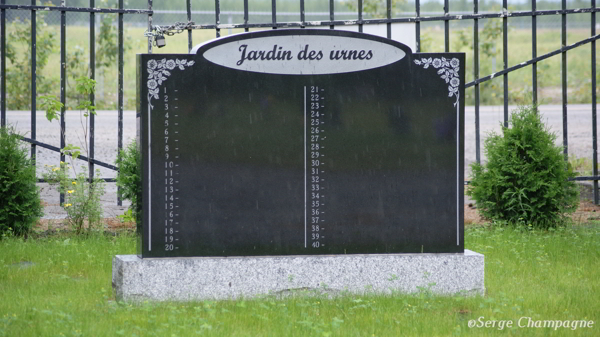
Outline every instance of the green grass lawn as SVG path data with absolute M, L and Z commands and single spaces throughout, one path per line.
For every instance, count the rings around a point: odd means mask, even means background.
M 66 234 L 26 240 L 8 237 L 0 241 L 0 336 L 335 336 L 446 336 L 451 335 L 600 336 L 600 268 L 600 225 L 595 223 L 548 232 L 488 226 L 468 226 L 465 232 L 466 248 L 485 254 L 487 294 L 483 297 L 439 297 L 424 291 L 415 295 L 396 294 L 389 296 L 365 295 L 346 295 L 335 298 L 301 296 L 284 299 L 271 297 L 232 301 L 211 301 L 180 303 L 145 303 L 133 304 L 116 302 L 111 287 L 111 260 L 115 254 L 135 254 L 136 238 L 130 235 L 77 237 Z M 564 329 L 515 327 L 521 317 L 529 317 L 533 320 L 594 320 L 594 328 Z M 468 320 L 512 320 L 513 328 L 468 328 Z

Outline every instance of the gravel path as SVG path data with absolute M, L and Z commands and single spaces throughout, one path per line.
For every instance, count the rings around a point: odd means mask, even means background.
M 591 104 L 587 105 L 568 105 L 568 133 L 569 153 L 580 158 L 592 158 L 592 129 Z M 98 111 L 96 116 L 95 145 L 95 158 L 109 164 L 114 165 L 117 152 L 117 111 Z M 483 145 L 489 131 L 500 132 L 503 118 L 503 106 L 486 106 L 480 108 L 481 157 L 485 161 Z M 468 166 L 476 160 L 474 107 L 465 107 L 465 176 L 468 180 L 470 170 Z M 57 120 L 51 123 L 46 120 L 44 112 L 37 112 L 37 128 L 36 139 L 42 142 L 59 147 L 60 143 L 60 127 Z M 78 111 L 67 111 L 66 116 L 66 126 L 67 142 L 84 148 L 84 140 L 80 118 Z M 541 105 L 540 109 L 549 128 L 558 135 L 557 144 L 562 144 L 562 107 L 558 105 Z M 42 196 L 47 205 L 45 218 L 62 218 L 66 215 L 59 205 L 59 197 L 57 192 L 52 190 L 45 184 L 40 184 L 42 191 Z M 129 203 L 124 202 L 122 206 L 116 206 L 117 194 L 115 183 L 107 183 L 103 204 L 105 208 L 105 217 L 113 217 L 125 211 Z M 27 111 L 7 111 L 7 123 L 15 126 L 18 132 L 31 138 L 30 126 L 31 113 Z M 59 153 L 37 147 L 37 173 L 40 178 L 47 165 L 57 165 L 60 159 Z M 126 146 L 136 135 L 136 126 L 135 111 L 125 111 L 123 121 L 123 142 Z M 115 178 L 116 171 L 100 167 L 100 176 L 107 178 Z M 516 108 L 510 107 L 509 112 Z M 81 166 L 86 162 L 80 161 Z M 470 201 L 466 198 L 465 203 Z
M 587 158 L 591 160 L 593 154 L 592 131 L 592 105 L 579 105 L 568 105 L 568 117 L 567 121 L 568 137 L 568 151 L 570 156 L 574 155 L 579 158 Z M 485 106 L 480 108 L 480 117 L 481 159 L 485 162 L 484 148 L 483 144 L 488 135 L 492 131 L 500 134 L 504 114 L 504 110 L 502 106 Z M 476 160 L 475 123 L 474 107 L 467 106 L 465 110 L 465 176 L 467 180 L 469 175 L 470 170 L 468 166 Z M 546 125 L 557 135 L 557 145 L 562 144 L 563 136 L 563 127 L 562 106 L 558 105 L 543 105 L 539 107 Z M 510 106 L 509 113 L 517 107 Z M 596 110 L 600 112 L 599 105 Z
M 108 164 L 114 165 L 117 156 L 118 118 L 117 111 L 97 111 L 95 123 L 95 158 Z M 45 116 L 45 112 L 37 112 L 36 140 L 60 148 L 60 125 L 58 121 L 48 122 Z M 83 129 L 78 111 L 66 111 L 66 143 L 71 144 L 85 148 Z M 45 184 L 40 184 L 43 200 L 46 204 L 44 219 L 57 219 L 64 218 L 66 214 L 59 204 L 59 193 Z M 117 206 L 117 189 L 115 183 L 105 183 L 106 192 L 102 200 L 105 218 L 112 218 L 123 213 L 127 208 L 128 202 L 124 201 L 122 206 Z M 30 123 L 32 114 L 28 111 L 7 111 L 7 124 L 13 125 L 19 133 L 31 138 Z M 56 152 L 42 148 L 38 146 L 36 155 L 37 161 L 37 176 L 41 177 L 46 168 L 45 165 L 58 165 L 60 160 L 60 154 Z M 125 111 L 123 118 L 123 144 L 127 146 L 136 136 L 136 124 L 135 111 Z M 116 178 L 116 172 L 106 168 L 96 166 L 100 171 L 100 176 L 106 178 Z M 79 171 L 81 165 L 87 165 L 85 161 L 79 160 L 76 164 Z

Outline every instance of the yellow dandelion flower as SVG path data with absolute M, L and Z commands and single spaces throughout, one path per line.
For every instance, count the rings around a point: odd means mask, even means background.
M 75 181 L 72 182 L 73 185 L 77 185 L 77 182 Z
M 56 167 L 52 169 L 53 172 L 57 171 L 60 169 Z
M 69 203 L 68 203 L 63 205 L 65 206 L 63 207 L 69 207 L 73 205 Z
M 67 193 L 70 194 L 74 192 L 74 190 L 68 190 Z

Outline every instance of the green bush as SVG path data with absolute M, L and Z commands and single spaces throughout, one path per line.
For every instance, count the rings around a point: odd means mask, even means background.
M 563 147 L 555 145 L 556 136 L 544 125 L 536 107 L 520 107 L 512 113 L 509 128 L 503 128 L 502 135 L 492 133 L 485 142 L 485 150 L 487 157 L 487 164 L 483 165 L 476 163 L 472 164 L 472 179 L 466 194 L 473 197 L 481 214 L 488 219 L 532 226 L 542 228 L 554 227 L 564 223 L 567 213 L 575 211 L 578 201 L 578 191 L 575 182 L 567 180 L 575 175 L 563 157 Z
M 141 158 L 137 142 L 133 141 L 124 149 L 120 151 L 116 163 L 119 169 L 116 180 L 117 186 L 121 187 L 122 197 L 132 203 L 129 209 L 131 215 L 136 221 L 137 232 L 141 233 L 142 196 Z
M 37 181 L 35 167 L 29 158 L 27 150 L 20 147 L 21 141 L 19 135 L 14 133 L 14 129 L 3 127 L 0 130 L 0 234 L 5 235 L 9 234 L 22 235 L 26 235 L 38 218 L 43 215 L 43 209 L 41 202 L 38 188 L 36 184 Z

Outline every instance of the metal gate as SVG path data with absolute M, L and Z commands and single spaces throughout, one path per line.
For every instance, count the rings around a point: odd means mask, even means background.
M 472 27 L 473 41 L 473 81 L 466 83 L 466 88 L 472 88 L 474 97 L 475 144 L 477 162 L 481 159 L 480 137 L 480 84 L 498 77 L 503 77 L 503 89 L 504 125 L 508 126 L 509 106 L 509 73 L 530 66 L 532 73 L 532 104 L 538 104 L 538 63 L 560 53 L 562 75 L 561 94 L 563 126 L 562 130 L 565 160 L 568 160 L 568 136 L 567 121 L 568 117 L 567 52 L 573 49 L 591 43 L 591 55 L 590 64 L 592 136 L 592 176 L 577 176 L 574 180 L 594 181 L 594 203 L 599 204 L 598 186 L 597 123 L 597 73 L 596 41 L 600 36 L 597 32 L 596 14 L 599 10 L 595 0 L 590 0 L 589 7 L 584 8 L 568 9 L 566 0 L 560 0 L 560 9 L 538 10 L 535 1 L 531 1 L 531 9 L 526 11 L 508 11 L 508 0 L 502 0 L 501 11 L 479 13 L 479 0 L 472 0 L 472 11 L 458 13 L 450 11 L 450 0 L 443 0 L 443 13 L 422 13 L 420 0 L 414 0 L 414 12 L 398 12 L 394 10 L 392 0 L 381 0 L 384 18 L 371 18 L 365 13 L 363 0 L 357 0 L 355 18 L 347 19 L 352 13 L 336 11 L 337 1 L 329 0 L 328 11 L 319 14 L 329 18 L 325 20 L 307 20 L 306 0 L 297 0 L 298 12 L 284 14 L 291 20 L 278 22 L 277 0 L 270 0 L 270 10 L 259 12 L 265 19 L 250 21 L 250 0 L 243 0 L 243 9 L 236 11 L 223 11 L 220 0 L 214 0 L 214 9 L 201 11 L 203 15 L 214 15 L 214 23 L 195 24 L 192 18 L 200 11 L 192 11 L 192 0 L 185 0 L 186 8 L 176 12 L 187 14 L 187 22 L 173 23 L 166 25 L 154 25 L 154 14 L 174 12 L 153 10 L 153 0 L 147 0 L 147 9 L 124 9 L 123 0 L 118 0 L 118 9 L 95 8 L 96 0 L 89 0 L 89 7 L 68 7 L 65 0 L 61 0 L 58 6 L 36 5 L 36 1 L 32 0 L 30 5 L 16 5 L 6 4 L 6 0 L 0 0 L 1 21 L 0 52 L 0 69 L 1 125 L 6 125 L 6 10 L 21 10 L 30 13 L 31 31 L 31 136 L 22 140 L 31 144 L 31 153 L 34 158 L 37 146 L 58 152 L 65 146 L 63 133 L 60 148 L 36 141 L 36 14 L 41 11 L 59 11 L 61 19 L 60 50 L 61 55 L 60 100 L 65 105 L 66 99 L 66 13 L 73 12 L 89 13 L 89 44 L 90 78 L 95 79 L 95 31 L 96 13 L 118 15 L 118 104 L 117 136 L 118 150 L 123 148 L 123 21 L 123 14 L 145 15 L 147 19 L 148 52 L 152 53 L 154 43 L 160 46 L 166 35 L 187 31 L 189 51 L 193 47 L 192 30 L 214 30 L 216 37 L 220 37 L 223 29 L 242 29 L 247 32 L 251 29 L 307 28 L 319 27 L 332 29 L 353 25 L 361 32 L 367 25 L 386 25 L 387 38 L 392 38 L 392 25 L 399 23 L 415 23 L 415 51 L 420 53 L 422 40 L 421 24 L 436 22 L 443 25 L 445 52 L 450 52 L 450 23 L 460 22 Z M 480 23 L 482 19 L 502 19 L 502 69 L 490 74 L 480 74 Z M 525 17 L 531 18 L 531 59 L 512 66 L 508 66 L 508 51 L 509 21 Z M 545 54 L 538 56 L 537 31 L 539 17 L 559 17 L 561 25 L 561 47 Z M 580 19 L 583 15 L 589 18 L 590 36 L 567 46 L 568 17 Z M 90 178 L 94 173 L 94 165 L 117 170 L 113 165 L 94 159 L 94 118 L 92 114 L 89 122 L 90 132 L 89 138 L 91 163 L 89 169 Z M 233 12 L 240 22 L 221 22 L 223 14 L 231 16 Z M 61 130 L 64 130 L 65 116 L 64 107 L 61 116 Z M 84 155 L 79 159 L 88 160 Z M 105 181 L 115 181 L 107 177 Z

